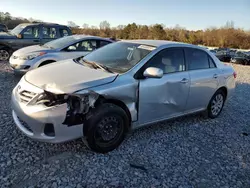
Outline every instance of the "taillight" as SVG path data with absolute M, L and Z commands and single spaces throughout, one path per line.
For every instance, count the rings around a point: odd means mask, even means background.
M 237 73 L 235 71 L 233 74 L 234 78 L 238 77 L 237 76 Z

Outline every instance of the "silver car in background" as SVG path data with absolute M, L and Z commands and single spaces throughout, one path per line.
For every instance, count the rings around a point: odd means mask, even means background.
M 115 41 L 112 40 L 94 36 L 80 35 L 71 35 L 73 36 L 68 36 L 54 40 L 43 45 L 36 45 L 25 47 L 14 52 L 10 58 L 10 65 L 14 70 L 14 72 L 19 73 L 25 73 L 28 71 L 47 64 L 67 59 L 75 58 L 86 55 L 91 52 L 97 49 Z
M 60 63 L 53 64 L 28 72 L 12 91 L 12 114 L 17 127 L 28 137 L 45 142 L 58 143 L 82 137 L 86 144 L 95 151 L 104 153 L 115 149 L 123 140 L 129 130 L 141 127 L 146 125 L 196 112 L 206 111 L 210 118 L 215 118 L 220 114 L 226 100 L 232 96 L 234 91 L 236 74 L 231 66 L 221 63 L 212 53 L 205 49 L 194 45 L 164 41 L 142 40 L 122 41 L 110 44 L 91 53 L 82 58 L 66 60 Z

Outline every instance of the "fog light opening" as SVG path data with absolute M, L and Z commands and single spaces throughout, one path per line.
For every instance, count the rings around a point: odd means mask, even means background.
M 46 123 L 44 129 L 44 134 L 47 136 L 54 137 L 55 135 L 54 125 L 50 123 Z

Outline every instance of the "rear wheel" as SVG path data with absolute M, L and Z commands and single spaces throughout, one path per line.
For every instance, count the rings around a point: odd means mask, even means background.
M 224 106 L 224 104 L 226 97 L 225 92 L 224 94 L 223 90 L 218 90 L 213 96 L 210 101 L 209 105 L 208 106 L 208 115 L 210 118 L 214 118 L 218 117 L 222 110 Z
M 10 50 L 8 48 L 4 47 L 5 48 L 1 48 L 0 51 L 0 61 L 7 61 L 10 57 Z
M 84 126 L 88 126 L 85 129 L 86 132 L 84 134 L 86 137 L 87 142 L 89 147 L 93 150 L 97 152 L 104 153 L 106 153 L 113 150 L 119 146 L 124 139 L 126 133 L 128 129 L 129 121 L 127 115 L 123 109 L 113 104 L 108 103 L 104 103 L 95 109 L 93 109 L 93 112 L 90 118 L 86 122 Z

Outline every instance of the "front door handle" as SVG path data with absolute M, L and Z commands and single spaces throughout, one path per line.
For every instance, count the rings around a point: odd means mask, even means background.
M 188 79 L 187 78 L 183 78 L 180 82 L 186 84 L 184 83 L 188 83 Z
M 218 76 L 219 75 L 215 74 L 214 73 L 213 78 L 218 78 Z

